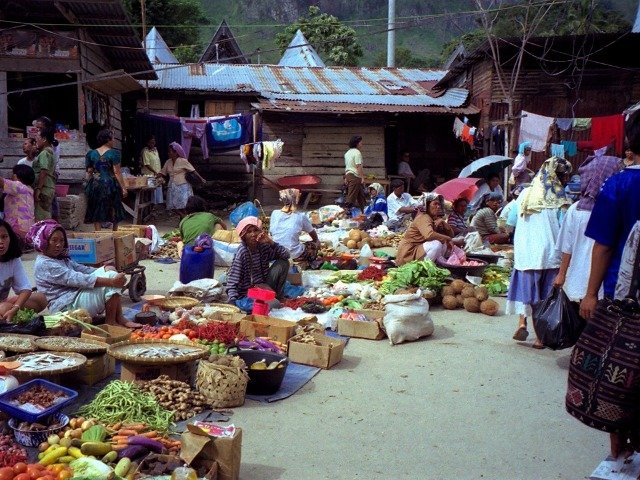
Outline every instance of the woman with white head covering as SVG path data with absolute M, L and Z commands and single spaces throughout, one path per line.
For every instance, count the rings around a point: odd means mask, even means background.
M 519 144 L 518 155 L 515 157 L 512 169 L 512 176 L 509 182 L 517 185 L 523 183 L 527 183 L 531 181 L 532 173 L 527 167 L 531 160 L 531 142 L 526 141 Z
M 371 183 L 368 188 L 370 196 L 370 204 L 366 207 L 364 212 L 366 216 L 369 216 L 376 213 L 383 215 L 383 219 L 386 221 L 388 217 L 387 214 L 387 201 L 385 192 L 384 188 L 381 184 L 377 183 Z
M 275 242 L 285 247 L 289 252 L 292 259 L 302 261 L 312 261 L 316 259 L 319 243 L 319 239 L 308 216 L 301 212 L 296 211 L 300 198 L 300 190 L 291 188 L 279 191 L 279 197 L 284 206 L 279 210 L 274 210 L 270 217 L 270 234 Z M 302 232 L 308 233 L 312 240 L 312 242 L 301 243 L 299 238 Z
M 158 175 L 158 177 L 168 176 L 169 178 L 167 193 L 166 208 L 169 210 L 176 210 L 182 219 L 186 214 L 185 210 L 188 199 L 194 194 L 191 186 L 188 182 L 185 174 L 190 171 L 196 171 L 187 159 L 184 150 L 180 144 L 176 142 L 172 142 L 168 148 L 168 159 Z
M 422 199 L 424 203 L 425 213 L 419 213 L 409 226 L 399 244 L 396 259 L 396 264 L 401 265 L 413 261 L 427 258 L 433 260 L 445 255 L 451 244 L 454 233 L 450 225 L 444 220 L 444 198 L 440 195 L 433 193 L 423 194 Z

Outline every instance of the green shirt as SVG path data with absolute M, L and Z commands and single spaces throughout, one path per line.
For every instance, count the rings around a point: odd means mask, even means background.
M 45 148 L 37 157 L 33 162 L 32 166 L 34 171 L 36 180 L 35 183 L 36 188 L 38 184 L 38 178 L 42 169 L 47 171 L 47 175 L 42 186 L 43 190 L 55 190 L 55 160 L 53 150 L 50 148 Z
M 221 223 L 220 219 L 211 213 L 207 212 L 197 212 L 189 215 L 182 219 L 179 226 L 181 236 L 185 245 L 191 245 L 198 236 L 203 233 L 207 233 L 211 236 L 214 232 L 215 223 Z

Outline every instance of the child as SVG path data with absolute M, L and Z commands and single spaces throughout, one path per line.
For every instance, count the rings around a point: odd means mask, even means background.
M 25 270 L 20 258 L 22 254 L 18 238 L 8 222 L 0 219 L 0 321 L 10 322 L 20 308 L 30 308 L 37 312 L 44 310 L 47 305 L 47 300 L 42 293 L 32 293 L 32 289 Z M 12 288 L 17 295 L 9 298 L 9 293 Z
M 4 218 L 9 223 L 21 242 L 24 242 L 25 237 L 30 227 L 35 223 L 34 212 L 34 193 L 31 187 L 35 181 L 35 175 L 34 171 L 29 165 L 19 164 L 13 167 L 13 173 L 12 180 L 5 179 L 0 176 L 0 188 L 6 195 L 4 201 Z
M 32 226 L 26 238 L 41 255 L 37 257 L 34 266 L 34 274 L 38 289 L 44 293 L 49 303 L 49 309 L 52 313 L 83 308 L 93 317 L 105 311 L 107 324 L 118 324 L 131 328 L 139 327 L 139 324 L 127 321 L 122 314 L 121 299 L 121 290 L 127 282 L 124 273 L 118 273 L 111 267 L 95 268 L 77 263 L 69 258 L 66 233 L 62 226 L 53 220 L 43 220 Z

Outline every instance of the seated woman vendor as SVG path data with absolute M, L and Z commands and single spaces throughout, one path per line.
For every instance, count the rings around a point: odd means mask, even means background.
M 276 298 L 282 299 L 284 287 L 289 269 L 289 252 L 282 246 L 274 242 L 262 228 L 262 222 L 256 217 L 249 217 L 243 219 L 236 225 L 236 230 L 242 241 L 235 255 L 227 274 L 227 285 L 226 289 L 229 303 L 235 304 L 237 300 L 246 297 L 248 289 L 253 286 L 266 286 L 276 292 Z
M 409 226 L 399 244 L 396 261 L 399 266 L 415 260 L 429 259 L 434 260 L 444 255 L 451 245 L 454 235 L 453 228 L 444 220 L 444 200 L 442 196 L 434 193 L 428 193 L 423 196 L 426 213 L 419 213 Z
M 121 290 L 127 282 L 124 273 L 118 273 L 111 267 L 95 268 L 77 263 L 69 258 L 66 233 L 62 226 L 55 221 L 49 219 L 38 222 L 30 228 L 27 239 L 39 254 L 34 264 L 34 276 L 38 290 L 44 294 L 48 301 L 48 308 L 51 313 L 82 308 L 87 310 L 92 317 L 105 312 L 107 324 L 118 324 L 131 328 L 142 326 L 126 320 L 122 314 L 121 299 Z
M 10 322 L 21 308 L 29 308 L 39 313 L 47 307 L 47 300 L 42 293 L 33 292 L 27 274 L 20 258 L 22 254 L 19 239 L 9 224 L 5 220 L 0 220 L 0 322 Z M 8 296 L 12 288 L 16 296 Z
M 279 193 L 280 200 L 284 205 L 281 210 L 274 210 L 270 217 L 270 224 L 269 233 L 275 242 L 285 247 L 289 252 L 292 259 L 299 261 L 306 261 L 310 262 L 316 259 L 319 245 L 320 244 L 318 236 L 309 218 L 303 212 L 296 212 L 300 197 L 300 190 L 291 188 L 282 190 Z M 299 238 L 302 232 L 307 232 L 313 241 L 301 243 Z
M 388 207 L 387 200 L 384 188 L 380 183 L 373 183 L 369 185 L 370 202 L 368 206 L 366 207 L 364 212 L 366 216 L 370 216 L 376 213 L 383 214 L 383 219 L 386 221 L 388 217 Z
M 503 198 L 501 194 L 497 192 L 493 192 L 484 196 L 480 208 L 473 218 L 471 224 L 477 231 L 480 235 L 483 241 L 494 244 L 506 244 L 510 242 L 510 235 L 498 227 L 496 211 L 497 212 L 503 202 Z
M 187 214 L 180 222 L 179 228 L 183 243 L 186 245 L 191 245 L 199 235 L 206 233 L 213 236 L 214 231 L 220 229 L 226 230 L 226 227 L 220 218 L 207 211 L 206 207 L 206 203 L 203 198 L 194 195 L 188 198 L 185 209 Z

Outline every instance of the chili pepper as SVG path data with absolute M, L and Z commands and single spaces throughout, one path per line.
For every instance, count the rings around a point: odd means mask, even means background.
M 208 340 L 217 340 L 228 345 L 234 343 L 239 331 L 238 325 L 225 322 L 211 321 L 196 328 L 196 336 L 201 339 Z
M 385 275 L 384 271 L 376 267 L 371 266 L 367 267 L 358 274 L 358 280 L 368 280 L 381 281 Z

